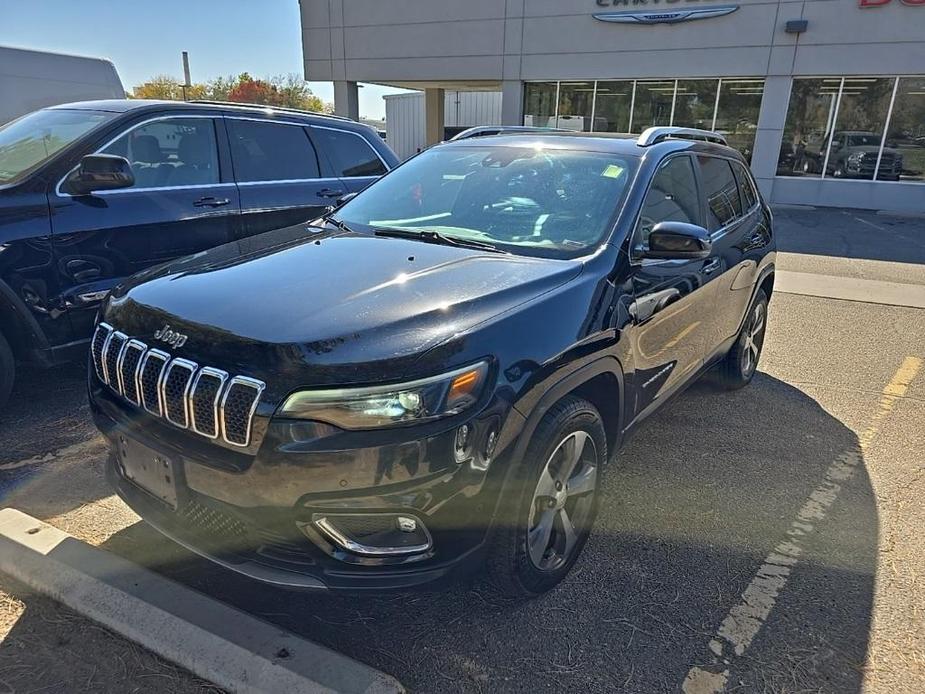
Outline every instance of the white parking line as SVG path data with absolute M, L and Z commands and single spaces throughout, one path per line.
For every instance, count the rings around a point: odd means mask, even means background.
M 713 694 L 724 691 L 730 674 L 730 657 L 743 655 L 766 621 L 802 552 L 805 540 L 815 529 L 817 523 L 823 520 L 840 492 L 842 483 L 848 480 L 863 460 L 863 455 L 876 436 L 883 421 L 893 409 L 897 400 L 905 395 L 910 384 L 922 367 L 921 358 L 909 356 L 904 361 L 882 393 L 876 410 L 868 427 L 860 434 L 858 448 L 843 453 L 828 467 L 819 486 L 809 495 L 781 540 L 767 557 L 755 576 L 742 594 L 742 601 L 730 609 L 708 646 L 712 654 L 712 666 L 691 668 L 681 686 L 684 694 Z M 733 653 L 726 653 L 726 644 L 732 647 Z

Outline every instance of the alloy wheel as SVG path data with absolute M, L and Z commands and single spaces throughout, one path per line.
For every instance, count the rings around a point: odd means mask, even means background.
M 528 522 L 527 541 L 528 554 L 532 563 L 540 570 L 548 571 L 558 569 L 571 558 L 578 543 L 579 536 L 591 517 L 598 477 L 598 456 L 594 440 L 588 432 L 579 430 L 567 435 L 555 449 L 543 468 L 533 496 Z
M 762 347 L 765 327 L 765 304 L 760 302 L 754 306 L 744 330 L 744 348 L 742 352 L 742 374 L 749 378 L 756 368 Z

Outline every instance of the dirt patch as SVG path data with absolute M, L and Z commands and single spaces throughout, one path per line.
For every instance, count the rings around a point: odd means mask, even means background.
M 81 691 L 170 694 L 219 694 L 221 690 L 47 598 L 31 594 L 19 584 L 4 577 L 0 592 L 0 694 Z

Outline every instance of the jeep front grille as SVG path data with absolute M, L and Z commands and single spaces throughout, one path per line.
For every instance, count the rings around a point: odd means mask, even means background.
M 221 438 L 229 444 L 246 448 L 250 444 L 253 417 L 265 386 L 263 382 L 244 376 L 230 377 L 227 372 L 180 358 L 175 358 L 162 350 L 150 348 L 142 341 L 133 339 L 105 323 L 99 323 L 91 342 L 91 355 L 95 371 L 102 382 L 128 401 L 180 428 L 189 430 L 211 439 Z

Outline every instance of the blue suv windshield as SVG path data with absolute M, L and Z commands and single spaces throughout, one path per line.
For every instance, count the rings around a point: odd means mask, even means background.
M 584 254 L 604 240 L 616 209 L 621 205 L 636 167 L 637 158 L 617 154 L 533 147 L 489 146 L 437 147 L 420 154 L 376 183 L 338 210 L 336 217 L 351 228 L 366 231 L 381 229 L 436 232 L 443 236 L 491 244 L 507 251 L 528 255 L 568 258 Z
M 86 133 L 111 118 L 115 114 L 85 110 L 52 109 L 36 111 L 0 127 L 0 184 L 13 183 L 23 178 L 50 158 L 57 152 L 67 146 Z

